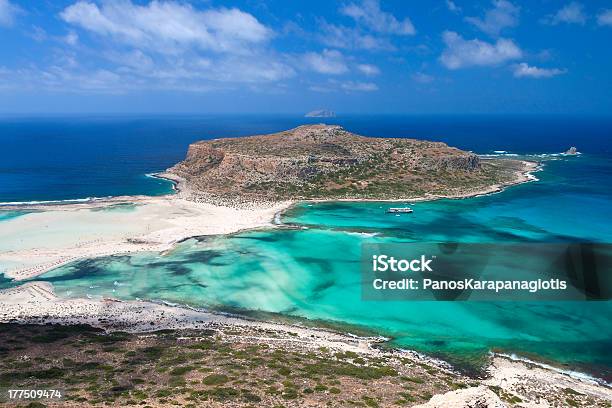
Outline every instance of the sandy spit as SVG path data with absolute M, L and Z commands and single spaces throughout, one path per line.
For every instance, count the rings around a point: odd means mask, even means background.
M 275 214 L 290 206 L 290 202 L 234 207 L 195 202 L 183 198 L 178 194 L 158 197 L 118 197 L 84 203 L 18 206 L 12 209 L 34 211 L 0 223 L 0 271 L 4 271 L 5 276 L 18 280 L 32 278 L 65 264 L 81 259 L 146 251 L 162 252 L 170 249 L 180 241 L 196 236 L 229 234 L 249 229 L 274 226 L 272 222 Z

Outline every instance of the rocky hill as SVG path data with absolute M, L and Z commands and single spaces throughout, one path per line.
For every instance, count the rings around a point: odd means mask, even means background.
M 207 199 L 276 201 L 290 199 L 404 199 L 427 196 L 461 196 L 494 189 L 517 181 L 518 174 L 523 170 L 523 162 L 510 160 L 482 160 L 475 154 L 450 147 L 443 143 L 409 139 L 365 137 L 348 132 L 339 126 L 309 125 L 273 134 L 199 141 L 190 146 L 186 159 L 168 170 L 169 175 L 182 179 L 193 197 Z

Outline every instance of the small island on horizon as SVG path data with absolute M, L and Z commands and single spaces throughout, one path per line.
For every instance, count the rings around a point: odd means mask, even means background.
M 324 109 L 320 109 L 318 110 L 314 110 L 309 112 L 304 115 L 304 117 L 309 118 L 332 118 L 336 117 L 336 113 L 333 111 Z

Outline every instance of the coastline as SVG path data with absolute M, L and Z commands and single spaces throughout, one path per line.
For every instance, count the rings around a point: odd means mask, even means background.
M 43 204 L 3 207 L 12 210 L 33 210 L 33 212 L 5 221 L 0 229 L 0 264 L 5 270 L 5 277 L 20 280 L 33 278 L 50 270 L 80 259 L 141 252 L 163 252 L 169 250 L 182 241 L 196 236 L 229 234 L 251 229 L 274 226 L 272 222 L 274 215 L 292 203 L 284 202 L 268 205 L 255 205 L 241 208 L 193 202 L 182 198 L 177 194 L 155 197 L 133 196 L 119 197 L 82 203 Z
M 263 227 L 274 228 L 280 225 L 280 215 L 296 203 L 292 201 L 276 202 L 262 202 L 237 205 L 230 203 L 212 203 L 195 200 L 193 193 L 183 178 L 167 171 L 150 175 L 173 182 L 175 193 L 161 196 L 123 196 L 85 200 L 68 200 L 58 203 L 41 202 L 28 204 L 8 204 L 0 206 L 2 210 L 34 211 L 4 224 L 0 231 L 0 243 L 3 235 L 22 241 L 21 248 L 0 247 L 0 265 L 5 267 L 5 277 L 17 280 L 30 279 L 56 268 L 81 259 L 142 252 L 162 252 L 170 250 L 178 243 L 196 236 L 230 234 Z M 336 199 L 331 201 L 357 202 L 362 201 L 395 202 L 410 201 L 414 202 L 444 199 L 462 199 L 501 192 L 507 187 L 535 180 L 532 172 L 538 169 L 538 162 L 522 161 L 524 168 L 515 173 L 515 179 L 507 183 L 492 185 L 480 190 L 451 195 L 439 195 L 429 194 L 419 197 L 388 200 L 374 199 Z M 40 234 L 37 241 L 24 244 L 19 234 L 41 225 L 45 226 L 47 233 L 51 234 L 54 226 L 64 226 L 72 222 L 107 230 L 109 225 L 122 224 L 117 230 L 90 234 L 85 238 L 62 242 L 50 236 L 55 245 L 50 247 L 45 243 L 44 234 Z M 124 214 L 105 217 L 104 211 L 122 205 L 136 205 L 135 214 Z M 331 200 L 302 200 L 311 203 Z
M 375 199 L 357 198 L 335 199 L 331 200 L 327 199 L 320 199 L 300 200 L 306 202 L 332 202 L 334 201 L 343 202 L 419 202 L 434 201 L 444 199 L 466 199 L 504 192 L 506 188 L 538 180 L 533 173 L 541 170 L 541 163 L 527 160 L 521 160 L 524 166 L 522 170 L 516 172 L 514 180 L 499 184 L 494 184 L 482 189 L 466 192 L 454 194 L 425 194 L 424 196 L 400 198 L 396 199 Z
M 110 330 L 142 332 L 165 329 L 179 330 L 190 329 L 201 329 L 213 327 L 263 329 L 285 334 L 280 336 L 285 340 L 267 340 L 280 343 L 289 343 L 308 349 L 327 347 L 341 351 L 348 351 L 369 355 L 395 356 L 399 352 L 403 358 L 408 358 L 443 369 L 449 367 L 413 352 L 389 351 L 380 350 L 376 346 L 380 338 L 359 337 L 336 333 L 324 329 L 308 328 L 287 324 L 251 320 L 246 318 L 146 301 L 120 301 L 112 299 L 95 300 L 89 299 L 58 299 L 49 285 L 38 281 L 13 288 L 0 291 L 0 323 L 11 323 L 60 324 L 64 325 L 85 324 Z M 162 228 L 159 237 L 172 238 L 168 241 L 123 242 L 127 246 L 110 246 L 108 255 L 140 251 L 166 251 L 182 240 L 199 235 L 225 234 L 258 227 L 272 228 L 276 226 L 279 215 L 295 203 L 291 202 L 278 203 L 274 206 L 253 206 L 249 209 L 219 206 L 187 200 L 190 192 L 182 179 L 175 177 L 176 194 L 157 197 L 135 196 L 115 197 L 83 203 L 65 203 L 57 205 L 39 204 L 27 206 L 18 206 L 18 210 L 29 209 L 68 214 L 84 210 L 106 209 L 123 204 L 134 204 L 138 206 L 170 205 L 165 211 L 208 211 L 203 219 L 220 218 L 227 220 L 236 214 L 252 214 L 256 219 L 246 217 L 250 222 L 238 229 L 235 223 L 214 226 L 206 233 L 177 237 L 193 231 L 184 226 L 173 234 Z M 481 380 L 478 386 L 439 395 L 444 401 L 486 395 L 494 399 L 490 392 L 491 388 L 498 387 L 525 398 L 524 391 L 528 388 L 533 394 L 538 387 L 547 390 L 556 389 L 560 383 L 589 396 L 606 399 L 611 397 L 609 385 L 595 384 L 587 378 L 576 378 L 566 371 L 535 362 L 521 361 L 510 356 L 493 355 L 488 378 Z M 473 192 L 460 196 L 421 197 L 416 199 L 380 200 L 366 200 L 371 201 L 423 201 L 446 198 L 459 199 L 500 192 L 509 186 L 535 180 L 531 172 L 538 170 L 538 163 L 525 162 L 526 170 L 517 175 L 516 181 L 502 186 L 492 186 L 483 191 Z M 91 257 L 90 246 L 79 258 L 61 261 L 67 263 L 77 259 Z M 221 211 L 233 211 L 228 218 L 223 218 Z M 100 245 L 96 245 L 99 256 L 103 256 Z M 333 201 L 366 201 L 346 199 Z M 438 406 L 427 403 L 421 407 Z M 60 265 L 50 265 L 51 270 Z M 183 213 L 183 217 L 192 218 Z M 158 177 L 172 176 L 165 174 Z
M 213 326 L 263 328 L 307 338 L 308 348 L 323 347 L 372 355 L 379 353 L 405 353 L 438 367 L 449 366 L 414 352 L 383 351 L 375 347 L 381 338 L 356 337 L 318 328 L 308 328 L 287 324 L 253 320 L 240 316 L 233 316 L 179 306 L 145 301 L 121 301 L 113 299 L 60 299 L 54 293 L 51 285 L 40 282 L 32 282 L 0 292 L 0 323 L 10 322 L 65 325 L 86 324 L 110 330 L 121 330 L 137 332 L 166 329 L 200 329 Z M 278 227 L 278 218 L 293 202 L 276 203 L 270 206 L 253 204 L 250 209 L 190 201 L 191 194 L 184 180 L 172 174 L 163 173 L 155 176 L 171 180 L 175 186 L 176 194 L 155 197 L 141 196 L 127 196 L 81 202 L 16 206 L 20 210 L 39 210 L 35 214 L 71 214 L 82 212 L 101 214 L 117 205 L 134 204 L 137 208 L 150 206 L 164 211 L 145 214 L 149 216 L 179 212 L 172 226 L 164 226 L 130 238 L 116 239 L 111 237 L 104 243 L 98 242 L 75 248 L 64 248 L 56 252 L 71 253 L 71 258 L 57 259 L 53 262 L 23 269 L 19 272 L 6 275 L 21 280 L 31 278 L 64 264 L 80 259 L 143 251 L 164 252 L 181 241 L 195 236 L 229 234 L 249 229 Z M 567 372 L 535 362 L 514 360 L 509 356 L 493 355 L 486 386 L 500 382 L 506 384 L 512 377 L 514 382 L 532 375 L 534 368 L 540 370 L 537 381 L 561 378 L 573 387 L 593 387 L 597 390 L 595 394 L 609 392 L 609 385 L 595 384 L 586 377 L 574 378 Z M 446 198 L 457 199 L 497 193 L 510 186 L 535 180 L 531 172 L 539 170 L 538 163 L 524 161 L 524 171 L 517 172 L 515 181 L 500 185 L 494 185 L 482 190 L 461 195 L 445 196 L 430 195 L 411 199 L 385 200 L 366 200 L 352 199 L 332 201 L 426 201 Z M 13 253 L 14 256 L 54 256 L 55 252 L 29 251 Z M 194 218 L 207 225 L 193 228 Z M 7 255 L 0 251 L 0 261 Z M 235 222 L 242 217 L 243 222 Z
M 424 408 L 447 406 L 462 406 L 472 401 L 484 399 L 494 406 L 505 407 L 504 403 L 522 401 L 524 407 L 544 407 L 565 402 L 567 397 L 604 402 L 612 400 L 612 390 L 609 385 L 604 385 L 585 378 L 574 376 L 555 368 L 498 354 L 492 356 L 484 378 L 470 378 L 453 370 L 445 363 L 415 352 L 380 348 L 376 345 L 384 339 L 376 337 L 360 337 L 317 328 L 309 328 L 293 324 L 257 321 L 246 318 L 194 309 L 145 301 L 131 301 L 80 299 L 62 299 L 54 295 L 51 284 L 40 282 L 31 282 L 17 287 L 0 291 L 0 324 L 11 323 L 43 325 L 56 324 L 72 326 L 85 325 L 111 332 L 121 331 L 139 334 L 153 333 L 160 330 L 187 331 L 214 331 L 226 341 L 232 343 L 264 344 L 274 350 L 296 350 L 307 353 L 319 353 L 323 350 L 328 350 L 332 353 L 353 353 L 364 358 L 382 359 L 388 364 L 400 370 L 409 367 L 422 367 L 427 372 L 440 373 L 455 382 L 464 382 L 464 386 L 432 396 L 429 402 L 416 406 Z M 443 405 L 452 402 L 459 405 Z

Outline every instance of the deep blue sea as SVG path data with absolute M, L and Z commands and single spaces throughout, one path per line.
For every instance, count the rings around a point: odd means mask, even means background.
M 365 135 L 407 137 L 444 141 L 453 146 L 483 154 L 520 155 L 543 162 L 543 169 L 535 174 L 539 181 L 512 187 L 502 193 L 461 200 L 443 200 L 413 204 L 415 214 L 396 216 L 385 214 L 384 203 L 301 203 L 284 214 L 283 222 L 306 228 L 253 231 L 233 235 L 186 241 L 167 255 L 145 253 L 86 260 L 60 267 L 35 279 L 51 282 L 61 297 L 108 296 L 126 299 L 155 299 L 241 313 L 279 314 L 347 328 L 367 330 L 391 338 L 390 345 L 417 350 L 449 360 L 458 366 L 477 366 L 491 349 L 544 361 L 612 381 L 612 301 L 589 302 L 364 302 L 360 297 L 359 259 L 362 242 L 612 242 L 612 120 L 596 118 L 460 116 L 367 116 L 325 119 L 326 123 L 338 123 L 351 131 Z M 0 201 L 56 200 L 125 194 L 163 194 L 171 191 L 169 184 L 144 175 L 163 169 L 182 159 L 190 142 L 201 139 L 280 131 L 301 124 L 322 121 L 290 116 L 205 116 L 199 117 L 140 117 L 36 119 L 5 119 L 0 121 Z M 557 154 L 575 145 L 582 154 L 570 157 Z M 0 225 L 21 214 L 0 211 Z M 15 285 L 1 278 L 0 287 Z
M 575 144 L 581 152 L 609 155 L 612 148 L 612 119 L 576 117 L 484 116 L 351 116 L 320 119 L 286 115 L 264 116 L 260 115 L 218 116 L 139 116 L 16 118 L 0 118 L 0 202 L 73 199 L 132 194 L 158 195 L 171 192 L 171 183 L 145 176 L 149 173 L 165 169 L 184 158 L 188 145 L 195 140 L 281 131 L 301 124 L 323 122 L 343 125 L 348 130 L 370 136 L 419 138 L 446 142 L 450 145 L 480 153 L 502 150 L 520 153 L 560 152 Z

